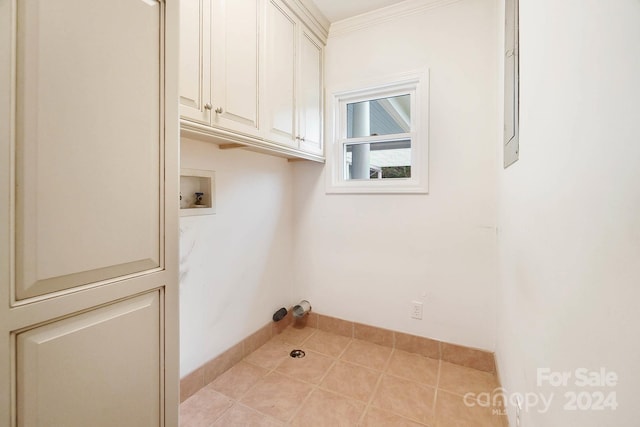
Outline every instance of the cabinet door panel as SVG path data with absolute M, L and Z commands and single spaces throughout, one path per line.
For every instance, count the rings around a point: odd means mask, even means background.
M 26 0 L 17 2 L 16 71 L 16 298 L 21 299 L 156 268 L 161 265 L 160 209 L 163 180 L 161 176 L 162 122 L 160 59 L 161 55 L 161 9 L 158 1 L 120 0 L 106 2 L 99 0 Z
M 180 113 L 182 117 L 201 123 L 209 124 L 211 119 L 211 109 L 204 106 L 211 103 L 211 0 L 180 0 L 180 79 L 179 83 L 180 103 Z
M 16 337 L 17 420 L 19 426 L 160 426 L 162 406 L 158 392 L 161 385 L 160 293 L 156 291 L 20 333 Z
M 299 96 L 299 135 L 301 136 L 300 149 L 317 154 L 323 154 L 322 133 L 323 93 L 323 82 L 322 75 L 323 71 L 321 43 L 309 34 L 303 30 L 301 37 L 300 48 L 300 68 L 298 92 Z
M 266 107 L 265 112 L 268 122 L 268 138 L 284 144 L 297 146 L 295 136 L 295 100 L 294 96 L 295 78 L 295 73 L 296 21 L 286 13 L 280 4 L 273 0 L 268 3 L 267 22 L 267 32 L 268 44 L 266 58 Z
M 232 129 L 254 133 L 258 127 L 258 56 L 259 44 L 258 40 L 259 0 L 215 0 L 215 5 L 213 17 L 213 98 L 214 108 L 221 108 L 221 112 L 214 115 L 213 124 Z
M 178 45 L 178 0 L 0 0 L 0 206 L 0 420 L 1 426 L 178 426 L 178 253 Z

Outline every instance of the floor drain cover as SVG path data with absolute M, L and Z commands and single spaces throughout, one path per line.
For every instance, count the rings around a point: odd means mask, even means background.
M 302 358 L 305 356 L 305 352 L 302 350 L 296 349 L 291 351 L 290 356 L 293 358 Z

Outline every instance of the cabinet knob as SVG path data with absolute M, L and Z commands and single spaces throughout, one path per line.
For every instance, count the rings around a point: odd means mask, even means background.
M 222 114 L 223 112 L 223 108 L 221 107 L 219 107 L 215 109 L 215 112 L 218 114 Z
M 212 108 L 212 104 L 208 103 L 206 104 L 205 104 L 204 108 L 207 110 L 211 110 Z

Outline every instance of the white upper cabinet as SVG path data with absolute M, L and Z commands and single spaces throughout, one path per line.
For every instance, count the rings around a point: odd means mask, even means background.
M 258 62 L 259 48 L 259 21 L 261 0 L 213 0 L 212 53 L 212 125 L 255 136 L 258 136 L 258 92 L 259 66 Z
M 323 88 L 323 50 L 321 42 L 310 32 L 303 28 L 300 35 L 298 86 L 298 131 L 300 150 L 321 155 L 323 154 Z
M 256 136 L 258 135 L 258 86 L 259 72 L 258 68 L 259 22 L 261 0 L 180 0 L 181 17 L 180 42 L 180 105 L 182 118 L 194 122 Z
M 266 120 L 267 138 L 279 143 L 298 148 L 298 134 L 295 121 L 295 93 L 296 57 L 297 37 L 299 24 L 292 13 L 278 0 L 269 0 L 267 7 L 267 15 L 266 34 L 267 38 L 266 49 L 265 79 L 266 85 L 262 105 Z
M 323 47 L 319 39 L 315 37 L 285 4 L 279 0 L 269 0 L 267 8 L 267 19 L 266 30 L 268 55 L 266 59 L 265 70 L 267 84 L 263 105 L 263 109 L 267 124 L 267 138 L 305 152 L 323 155 L 322 133 L 323 89 Z
M 200 123 L 211 124 L 212 105 L 211 82 L 211 19 L 212 7 L 211 0 L 180 0 L 180 76 L 179 80 L 180 102 L 180 114 L 183 118 Z
M 299 4 L 278 0 L 181 0 L 181 75 L 180 79 L 182 131 L 185 135 L 208 138 L 218 143 L 236 143 L 273 152 L 290 157 L 301 157 L 324 161 L 322 137 L 323 91 L 323 49 L 326 30 L 312 30 L 306 21 L 308 11 L 304 12 Z

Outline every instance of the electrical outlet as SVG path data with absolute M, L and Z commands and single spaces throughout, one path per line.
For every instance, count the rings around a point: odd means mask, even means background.
M 423 303 L 421 302 L 416 301 L 412 301 L 411 306 L 411 316 L 412 318 L 421 320 L 423 316 Z

